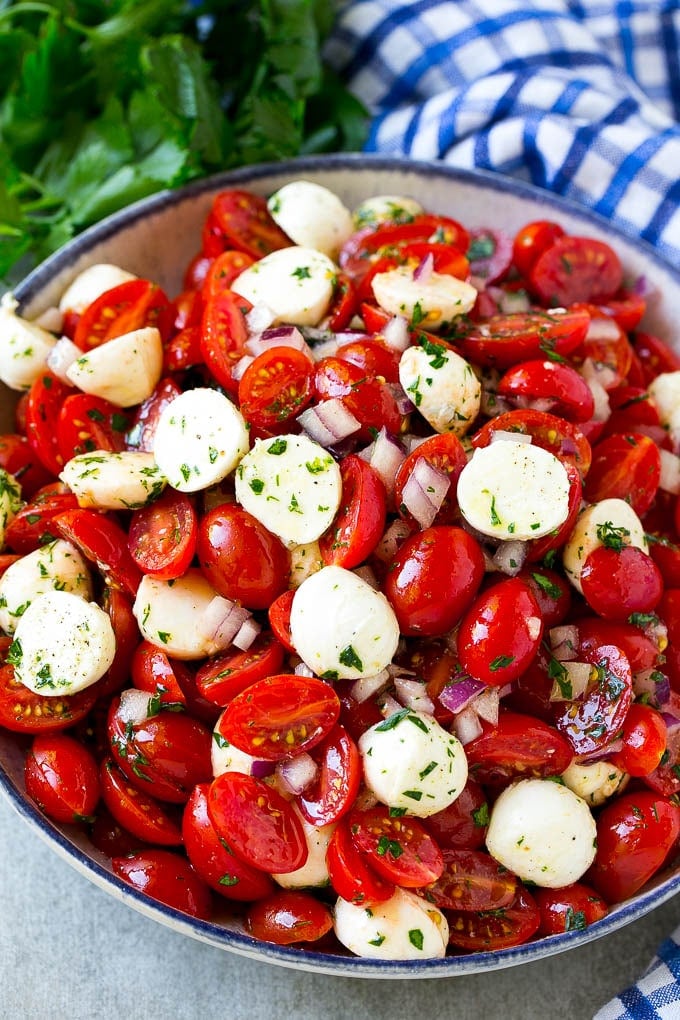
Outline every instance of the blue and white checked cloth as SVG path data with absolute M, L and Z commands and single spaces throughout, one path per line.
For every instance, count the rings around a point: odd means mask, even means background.
M 327 49 L 327 58 L 373 115 L 367 150 L 443 161 L 459 167 L 481 168 L 521 178 L 592 208 L 632 236 L 644 238 L 680 268 L 680 0 L 415 0 L 344 0 Z M 680 929 L 663 944 L 641 980 L 598 1011 L 597 1020 L 680 1020 Z

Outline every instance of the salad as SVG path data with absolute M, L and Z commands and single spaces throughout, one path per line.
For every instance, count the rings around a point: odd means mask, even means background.
M 568 235 L 555 221 L 529 222 L 514 237 L 430 212 L 409 196 L 379 195 L 348 211 L 338 196 L 311 181 L 297 180 L 266 199 L 239 189 L 216 195 L 178 296 L 117 266 L 100 263 L 83 271 L 39 321 L 24 320 L 10 294 L 0 307 L 0 380 L 20 393 L 14 433 L 0 436 L 0 726 L 26 735 L 26 792 L 50 819 L 83 828 L 120 878 L 174 908 L 208 920 L 228 905 L 253 939 L 382 959 L 424 959 L 503 948 L 595 923 L 672 861 L 680 835 L 680 356 L 640 326 L 648 295 L 644 281 L 627 282 L 616 251 L 598 239 Z

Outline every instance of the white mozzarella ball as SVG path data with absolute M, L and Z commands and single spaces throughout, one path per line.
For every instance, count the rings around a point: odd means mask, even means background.
M 418 345 L 408 348 L 400 357 L 399 374 L 401 385 L 419 412 L 438 433 L 451 432 L 460 436 L 468 430 L 479 413 L 481 401 L 481 385 L 468 362 L 455 352 L 447 349 L 442 345 L 431 343 L 427 347 Z
M 160 333 L 156 327 L 144 327 L 107 341 L 80 356 L 66 369 L 66 376 L 71 383 L 83 392 L 103 398 L 120 407 L 129 407 L 143 402 L 153 393 L 161 377 L 163 362 L 163 348 Z
M 218 650 L 204 624 L 206 611 L 217 594 L 198 568 L 190 568 L 183 576 L 173 581 L 160 581 L 147 575 L 142 578 L 133 607 L 133 612 L 143 637 L 151 643 L 165 650 L 169 656 L 184 660 L 196 660 L 215 654 Z
M 93 684 L 103 676 L 112 664 L 116 649 L 116 640 L 110 618 L 99 606 L 67 591 L 51 591 L 37 597 L 30 605 L 19 621 L 11 647 L 16 679 L 36 694 L 47 696 L 61 696 L 78 692 Z
M 317 541 L 292 546 L 290 553 L 290 565 L 289 588 L 298 588 L 306 578 L 322 569 L 325 564 Z
M 285 185 L 268 199 L 268 209 L 273 219 L 296 245 L 317 250 L 331 258 L 335 257 L 341 247 L 353 231 L 352 215 L 336 194 L 321 185 L 305 180 L 296 180 Z
M 250 301 L 253 305 L 264 304 L 270 309 L 274 317 L 273 322 L 312 326 L 317 325 L 326 313 L 333 295 L 337 270 L 335 264 L 325 255 L 311 247 L 293 246 L 272 252 L 240 274 L 232 284 L 232 290 Z
M 56 337 L 41 327 L 18 316 L 9 303 L 2 303 L 0 307 L 0 380 L 10 389 L 18 391 L 28 390 L 46 368 L 48 355 L 56 343 Z
M 371 225 L 405 223 L 424 212 L 422 205 L 415 199 L 407 196 L 389 195 L 378 195 L 362 201 L 353 211 L 353 220 L 355 228 L 359 228 Z
M 444 958 L 448 944 L 449 932 L 448 922 L 440 910 L 411 891 L 397 887 L 391 899 L 366 908 L 338 898 L 334 910 L 334 932 L 341 944 L 357 955 L 368 958 L 391 960 L 415 960 Z
M 394 612 L 387 599 L 350 571 L 337 566 L 327 566 L 306 579 L 295 593 L 291 613 L 291 636 L 296 652 L 315 674 L 330 678 L 359 678 L 376 675 L 391 662 L 399 640 L 399 626 Z
M 0 551 L 4 548 L 6 530 L 21 506 L 21 487 L 16 478 L 0 467 Z
M 113 264 L 99 263 L 88 267 L 76 276 L 63 293 L 58 306 L 62 313 L 72 311 L 80 314 L 93 302 L 105 292 L 121 284 L 136 278 L 133 274 Z
M 80 454 L 66 463 L 59 477 L 76 496 L 80 507 L 116 510 L 137 509 L 156 499 L 166 486 L 166 481 L 152 454 L 140 451 L 112 452 L 98 449 L 90 453 Z
M 487 850 L 496 860 L 524 881 L 530 881 L 541 887 L 558 888 L 571 884 L 581 878 L 593 861 L 596 850 L 596 824 L 586 802 L 565 786 L 549 780 L 539 779 L 524 779 L 506 788 L 500 795 L 492 808 L 486 840 Z
M 164 409 L 159 419 L 154 440 L 154 456 L 163 474 L 174 488 L 184 492 L 192 492 L 207 488 L 220 482 L 236 468 L 249 446 L 248 432 L 244 418 L 236 406 L 224 395 L 215 389 L 199 388 L 183 392 Z
M 92 586 L 88 567 L 77 548 L 63 540 L 56 540 L 33 551 L 11 565 L 0 579 L 0 628 L 8 634 L 13 634 L 20 619 L 33 601 L 41 595 L 54 590 L 69 592 L 88 601 L 92 598 Z
M 467 780 L 468 768 L 465 753 L 459 740 L 440 726 L 433 717 L 422 712 L 403 709 L 365 731 L 359 741 L 365 783 L 380 801 L 391 808 L 405 809 L 411 815 L 426 817 L 442 810 L 455 801 L 462 791 Z
M 581 576 L 583 566 L 589 554 L 604 543 L 603 539 L 608 535 L 614 538 L 620 538 L 624 545 L 632 545 L 648 553 L 648 547 L 643 526 L 638 516 L 629 504 L 622 499 L 610 498 L 587 506 L 581 513 L 563 549 L 562 558 L 566 575 L 576 589 L 582 593 Z
M 668 428 L 674 429 L 680 426 L 680 371 L 660 373 L 648 386 L 649 394 L 658 411 L 661 424 Z
M 608 762 L 602 761 L 589 764 L 583 764 L 573 761 L 562 775 L 563 781 L 568 788 L 592 807 L 599 807 L 615 794 L 622 791 L 629 779 L 627 773 Z
M 568 518 L 570 482 L 563 464 L 551 453 L 531 443 L 504 440 L 495 442 L 486 447 L 477 449 L 461 473 L 458 481 L 457 496 L 461 512 L 469 524 L 484 534 L 503 540 L 528 540 L 543 537 L 556 529 Z
M 213 775 L 215 778 L 225 772 L 238 772 L 248 775 L 252 775 L 253 765 L 258 759 L 241 750 L 227 740 L 221 732 L 221 724 L 224 713 L 222 713 L 215 724 L 211 749 L 211 760 Z
M 284 435 L 273 439 L 257 440 L 252 450 L 243 457 L 236 474 L 235 491 L 237 500 L 243 507 L 289 547 L 313 542 L 325 532 L 332 522 L 340 504 L 342 489 L 340 469 L 330 454 L 319 445 L 304 435 Z
M 321 826 L 312 825 L 302 814 L 296 804 L 292 802 L 293 810 L 301 824 L 308 850 L 307 860 L 303 866 L 290 873 L 271 875 L 277 884 L 287 889 L 320 888 L 330 885 L 330 878 L 326 861 L 326 852 L 332 835 L 338 823 L 332 823 Z
M 408 266 L 399 266 L 375 275 L 371 283 L 374 297 L 381 308 L 393 315 L 400 315 L 428 330 L 435 330 L 469 312 L 475 304 L 477 292 L 473 286 L 450 275 L 433 272 L 424 279 L 416 279 Z

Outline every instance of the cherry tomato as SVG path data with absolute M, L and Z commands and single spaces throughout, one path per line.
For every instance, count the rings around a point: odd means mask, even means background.
M 546 935 L 582 930 L 606 916 L 608 912 L 607 904 L 594 889 L 581 883 L 576 883 L 560 889 L 534 888 L 533 893 L 541 914 L 539 934 Z
M 57 436 L 60 453 L 64 462 L 79 454 L 99 450 L 116 452 L 125 448 L 124 435 L 128 427 L 128 417 L 120 408 L 101 398 L 85 394 L 78 394 L 66 397 L 61 407 L 57 425 Z
M 78 320 L 72 341 L 82 350 L 87 351 L 99 346 L 106 341 L 144 327 L 153 326 L 159 328 L 163 339 L 167 339 L 172 323 L 172 306 L 161 288 L 147 280 L 137 278 L 122 283 L 104 292 L 89 304 Z
M 98 696 L 102 698 L 117 692 L 128 683 L 133 655 L 140 641 L 140 634 L 129 598 L 119 590 L 114 588 L 105 588 L 102 597 L 102 607 L 109 615 L 115 636 L 116 648 L 114 659 L 106 674 L 100 680 L 97 685 Z
M 337 357 L 344 361 L 350 362 L 372 377 L 383 377 L 387 382 L 394 383 L 399 382 L 399 369 L 400 353 L 388 347 L 377 337 L 373 339 L 366 338 L 358 339 L 338 348 Z
M 581 579 L 583 594 L 594 611 L 607 619 L 623 622 L 633 613 L 647 613 L 653 611 L 661 599 L 663 592 L 663 581 L 661 573 L 651 557 L 637 547 L 624 545 L 620 550 L 599 546 L 588 555 L 583 564 Z
M 175 579 L 183 575 L 192 562 L 196 546 L 198 531 L 197 517 L 192 503 L 186 494 L 167 488 L 157 500 L 135 511 L 131 516 L 128 540 L 128 547 L 133 560 L 144 573 L 163 581 Z
M 335 398 L 341 398 L 343 403 L 363 427 L 352 437 L 369 442 L 383 426 L 393 435 L 399 434 L 402 420 L 395 398 L 385 383 L 366 375 L 358 366 L 334 356 L 321 359 L 316 366 L 314 381 L 315 396 L 320 400 Z
M 100 797 L 100 787 L 96 762 L 88 750 L 78 741 L 71 736 L 60 733 L 44 733 L 36 735 L 26 758 L 24 774 L 27 793 L 51 820 L 70 823 L 89 820 L 94 812 Z
M 567 364 L 542 360 L 531 360 L 515 365 L 504 374 L 498 385 L 497 391 L 498 395 L 518 402 L 536 400 L 551 406 L 542 408 L 573 422 L 586 422 L 592 418 L 594 411 L 594 400 L 592 392 L 585 380 L 576 370 Z
M 642 385 L 646 387 L 655 379 L 657 375 L 680 370 L 680 355 L 656 335 L 645 332 L 638 332 L 634 338 L 634 349 L 639 361 L 642 370 L 643 378 Z
M 545 567 L 523 569 L 517 576 L 528 585 L 537 603 L 545 628 L 551 628 L 557 626 L 567 618 L 571 604 L 571 587 L 564 577 L 556 572 Z
M 625 333 L 614 320 L 601 314 L 600 309 L 591 305 L 586 305 L 591 317 L 591 323 L 587 334 L 583 341 L 571 354 L 572 363 L 579 366 L 588 358 L 597 365 L 609 370 L 602 378 L 603 387 L 608 391 L 618 386 L 626 379 L 632 362 L 633 350 Z
M 203 353 L 201 347 L 201 328 L 200 324 L 188 326 L 174 335 L 164 347 L 163 354 L 163 373 L 171 373 L 185 371 L 203 363 Z
M 377 227 L 371 226 L 360 229 L 351 236 L 340 251 L 339 264 L 350 276 L 361 278 L 370 267 L 372 259 L 386 251 L 391 252 L 406 244 L 418 241 L 425 241 L 450 246 L 464 254 L 469 246 L 469 234 L 461 224 L 451 218 L 426 214 L 420 214 L 413 217 L 409 222 L 384 224 Z
M 584 488 L 585 498 L 590 502 L 598 502 L 605 499 L 616 498 L 625 499 L 639 516 L 643 516 L 653 503 L 660 480 L 661 460 L 658 446 L 651 438 L 639 433 L 613 435 L 594 446 L 592 463 Z
M 471 912 L 463 911 L 447 911 L 450 944 L 469 951 L 495 951 L 522 944 L 530 939 L 537 932 L 540 922 L 540 911 L 533 897 L 524 887 L 520 885 L 515 899 L 509 906 L 495 910 Z
M 282 644 L 269 632 L 261 632 L 247 651 L 234 650 L 205 662 L 196 672 L 196 686 L 203 696 L 216 705 L 223 707 L 229 704 L 235 696 L 243 692 L 255 682 L 278 673 L 283 665 L 285 650 Z
M 333 688 L 323 680 L 291 674 L 280 674 L 257 681 L 230 701 L 222 718 L 221 729 L 224 736 L 239 749 L 260 759 L 278 761 L 314 747 L 328 735 L 338 720 L 340 709 L 340 702 Z
M 11 664 L 0 665 L 0 725 L 13 732 L 26 733 L 39 733 L 62 730 L 73 725 L 82 719 L 90 712 L 97 698 L 96 685 L 87 688 L 73 695 L 53 697 L 45 697 L 37 695 L 15 679 L 14 668 Z
M 247 368 L 238 385 L 238 397 L 241 410 L 249 422 L 258 428 L 275 429 L 287 424 L 308 406 L 312 398 L 312 379 L 314 366 L 305 353 L 290 347 L 272 347 L 260 354 Z
M 647 390 L 639 387 L 623 385 L 609 391 L 609 401 L 612 412 L 605 424 L 602 434 L 602 439 L 617 433 L 635 433 L 646 427 L 660 428 L 660 421 L 658 412 Z
M 185 858 L 171 851 L 152 848 L 122 857 L 113 857 L 112 862 L 113 873 L 144 894 L 182 912 L 207 921 L 212 913 L 211 895 L 207 886 Z
M 298 805 L 301 813 L 311 824 L 319 826 L 335 822 L 350 809 L 358 794 L 362 772 L 358 748 L 349 733 L 340 725 L 336 725 L 327 736 L 314 750 L 313 756 L 319 767 L 317 778 L 298 798 Z
M 585 876 L 608 903 L 618 903 L 635 894 L 659 869 L 680 835 L 680 807 L 654 793 L 645 790 L 624 794 L 606 805 L 597 819 L 597 852 L 593 864 Z
M 25 436 L 12 433 L 0 435 L 0 467 L 12 475 L 21 485 L 22 497 L 26 500 L 32 499 L 38 490 L 49 483 L 51 479 L 51 475 L 43 466 L 31 448 Z
M 637 627 L 629 623 L 616 623 L 589 617 L 579 620 L 577 625 L 579 645 L 578 652 L 579 658 L 601 645 L 615 645 L 619 647 L 629 662 L 632 672 L 636 673 L 652 669 L 659 665 L 659 650 L 656 644 Z
M 430 465 L 448 476 L 450 480 L 450 485 L 434 520 L 436 525 L 453 523 L 457 515 L 456 487 L 458 479 L 467 462 L 465 450 L 459 438 L 450 432 L 429 437 L 409 454 L 398 469 L 395 480 L 395 504 L 400 515 L 409 521 L 414 519 L 403 502 L 403 491 L 418 462 L 422 458 Z
M 333 921 L 330 909 L 309 893 L 298 890 L 279 890 L 251 905 L 246 914 L 245 921 L 246 929 L 254 938 L 279 945 L 292 945 L 304 942 L 316 942 L 332 929 Z
M 130 719 L 121 703 L 121 697 L 115 697 L 110 704 L 107 722 L 108 733 L 113 759 L 132 785 L 144 792 L 161 800 L 176 803 L 185 803 L 194 785 L 207 780 L 212 775 L 211 757 L 212 735 L 207 726 L 187 715 L 163 710 L 153 700 L 149 702 L 149 710 L 156 713 L 141 719 Z
M 540 254 L 551 246 L 553 242 L 564 235 L 564 230 L 560 225 L 552 221 L 544 220 L 529 222 L 517 232 L 513 244 L 513 262 L 521 275 L 527 277 Z
M 108 758 L 102 763 L 100 771 L 102 798 L 113 818 L 132 835 L 143 842 L 166 846 L 177 846 L 182 844 L 182 835 L 179 825 L 167 807 L 154 798 L 130 784 L 121 770 L 117 768 L 112 759 Z
M 163 411 L 182 391 L 177 383 L 170 379 L 164 378 L 159 381 L 151 396 L 138 407 L 131 426 L 126 438 L 127 447 L 145 452 L 153 452 L 154 438 L 159 419 Z
M 497 910 L 508 906 L 515 900 L 518 884 L 517 878 L 486 853 L 475 850 L 462 849 L 448 851 L 444 871 L 440 877 L 421 891 L 426 899 L 442 909 L 473 911 Z
M 219 836 L 209 816 L 208 803 L 209 783 L 203 783 L 196 785 L 184 809 L 182 825 L 182 836 L 186 852 L 193 866 L 202 879 L 215 891 L 229 900 L 246 901 L 258 900 L 273 893 L 275 887 L 271 878 L 263 871 L 255 868 L 234 854 L 225 838 Z
M 621 760 L 625 771 L 632 776 L 645 776 L 654 771 L 660 763 L 666 749 L 667 730 L 663 718 L 657 710 L 640 703 L 634 703 L 630 707 L 623 726 L 623 748 L 621 752 Z
M 465 786 L 458 797 L 446 808 L 424 819 L 423 824 L 433 836 L 442 850 L 446 862 L 451 851 L 464 850 L 475 850 L 484 845 L 489 818 L 489 809 L 485 794 L 480 785 L 473 778 L 468 778 Z
M 590 468 L 592 457 L 590 444 L 578 426 L 554 415 L 532 409 L 523 409 L 506 412 L 492 419 L 470 438 L 474 448 L 485 447 L 492 441 L 493 434 L 498 431 L 514 432 L 531 435 L 533 442 L 538 446 L 552 453 L 566 465 L 570 463 L 577 467 L 582 477 L 586 476 Z
M 467 744 L 465 749 L 471 773 L 477 782 L 494 785 L 508 780 L 520 778 L 542 778 L 563 773 L 573 760 L 573 750 L 565 738 L 553 727 L 533 717 L 503 710 L 494 726 L 482 720 L 482 734 Z
M 132 657 L 130 669 L 132 681 L 135 687 L 152 694 L 158 694 L 158 703 L 165 707 L 186 708 L 186 697 L 177 676 L 178 671 L 187 669 L 185 664 L 177 661 L 171 662 L 164 650 L 143 639 L 138 645 Z
M 353 842 L 350 826 L 345 817 L 335 828 L 328 845 L 326 858 L 332 887 L 340 897 L 350 902 L 369 906 L 374 903 L 384 902 L 392 897 L 396 888 L 394 882 L 378 875 L 370 866 L 365 855 L 356 848 Z
M 610 246 L 603 242 L 591 238 L 568 236 L 558 238 L 540 254 L 532 266 L 529 276 L 530 287 L 545 305 L 568 306 L 578 302 L 605 302 L 618 291 L 622 283 L 622 269 L 619 258 Z
M 208 812 L 219 837 L 224 838 L 235 854 L 254 867 L 272 874 L 288 873 L 302 867 L 307 860 L 308 850 L 302 826 L 292 806 L 274 789 L 255 777 L 235 772 L 224 772 L 213 781 L 208 791 Z
M 381 804 L 364 811 L 355 809 L 347 817 L 353 845 L 360 853 L 365 854 L 370 867 L 381 877 L 404 888 L 419 888 L 437 881 L 444 872 L 444 862 L 441 851 L 433 838 L 418 819 L 408 816 L 392 816 L 387 808 Z
M 339 332 L 348 328 L 357 310 L 358 296 L 352 280 L 347 274 L 340 272 L 336 276 L 336 282 L 331 305 L 327 313 L 328 323 L 328 329 L 332 332 Z
M 473 600 L 484 576 L 484 561 L 482 552 L 475 539 L 462 529 L 448 526 L 437 526 L 428 528 L 406 540 L 395 556 L 384 581 L 384 592 L 394 609 L 403 635 L 434 636 L 444 634 L 456 624 Z
M 221 192 L 215 196 L 203 232 L 203 250 L 210 255 L 217 255 L 225 249 L 234 249 L 245 253 L 255 260 L 281 248 L 290 246 L 292 242 L 270 216 L 265 198 L 240 189 L 230 189 Z
M 123 828 L 113 817 L 104 805 L 100 804 L 93 824 L 90 830 L 90 839 L 94 847 L 109 858 L 135 853 L 143 848 L 143 842 Z
M 386 495 L 384 483 L 371 466 L 361 458 L 353 454 L 345 457 L 341 464 L 342 494 L 341 504 L 329 529 L 319 540 L 321 555 L 326 564 L 332 564 L 350 569 L 359 565 L 370 555 L 384 532 L 386 517 Z
M 463 355 L 477 364 L 507 369 L 521 362 L 542 357 L 565 357 L 585 339 L 591 318 L 586 311 L 554 311 L 556 312 L 536 311 L 497 314 L 485 319 L 481 326 L 470 324 L 457 326 L 455 332 L 450 338 L 460 349 Z
M 520 676 L 532 661 L 540 645 L 544 625 L 538 605 L 529 585 L 522 578 L 514 577 L 499 582 L 477 597 L 461 620 L 458 638 L 459 657 L 464 671 L 491 686 L 502 686 Z
M 78 509 L 77 498 L 61 483 L 57 482 L 44 487 L 35 494 L 34 499 L 21 509 L 9 523 L 6 529 L 5 537 L 8 547 L 23 556 L 32 552 L 41 546 L 58 538 L 59 534 L 54 520 L 63 512 Z
M 295 591 L 291 589 L 282 593 L 273 601 L 268 610 L 269 623 L 274 634 L 288 652 L 295 653 L 295 648 L 292 642 L 290 623 L 292 604 L 295 595 Z
M 53 524 L 60 536 L 73 543 L 89 561 L 95 564 L 111 587 L 119 588 L 134 599 L 143 575 L 129 553 L 126 533 L 113 518 L 92 510 L 75 509 L 63 512 L 54 517 Z
M 29 391 L 26 406 L 26 435 L 31 448 L 42 465 L 53 476 L 58 476 L 63 467 L 64 459 L 59 446 L 58 426 L 61 407 L 64 401 L 74 391 L 56 376 L 46 371 L 36 379 Z
M 202 358 L 217 383 L 230 393 L 236 395 L 238 391 L 238 384 L 232 376 L 232 369 L 242 356 L 244 345 L 249 336 L 245 315 L 249 311 L 251 306 L 249 301 L 228 289 L 213 296 L 205 305 L 201 326 L 201 337 L 200 342 Z
M 556 726 L 567 739 L 577 754 L 587 754 L 597 750 L 611 741 L 623 724 L 632 701 L 632 679 L 629 661 L 616 645 L 601 645 L 581 651 L 581 658 L 592 665 L 591 679 L 581 698 L 554 703 L 554 718 Z
M 647 303 L 644 297 L 624 288 L 604 304 L 600 304 L 600 311 L 615 320 L 624 332 L 629 333 L 635 330 L 644 316 L 647 307 Z
M 231 284 L 241 273 L 254 264 L 255 259 L 251 256 L 242 251 L 228 249 L 220 253 L 211 263 L 201 284 L 201 296 L 204 301 L 209 300 L 215 295 L 231 288 Z

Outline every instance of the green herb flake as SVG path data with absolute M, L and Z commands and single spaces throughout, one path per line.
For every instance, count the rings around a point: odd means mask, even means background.
M 338 657 L 340 663 L 344 666 L 362 671 L 364 667 L 361 659 L 352 645 L 349 645 L 341 651 Z

